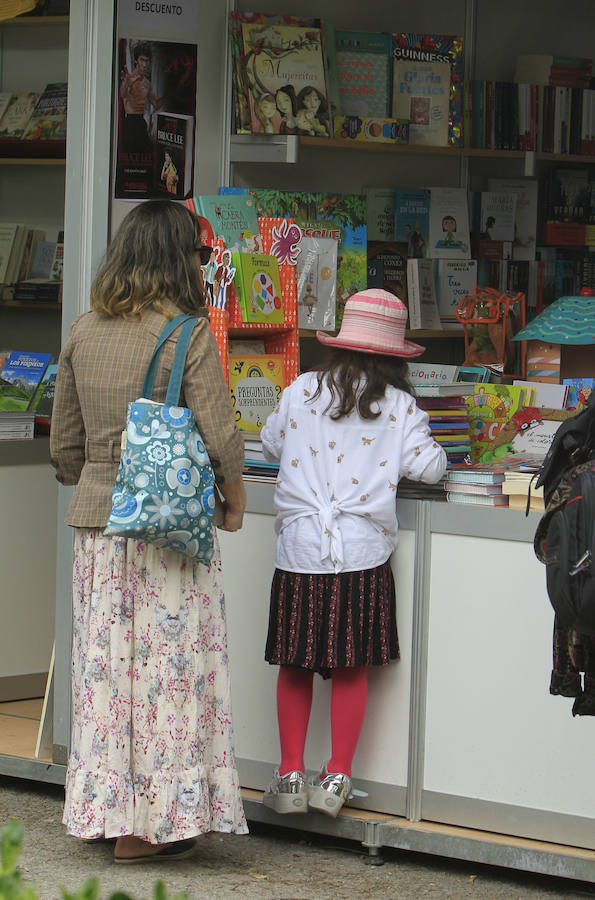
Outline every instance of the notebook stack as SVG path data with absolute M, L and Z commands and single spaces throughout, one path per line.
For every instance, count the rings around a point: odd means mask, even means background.
M 461 464 L 469 457 L 471 446 L 470 427 L 468 409 L 463 395 L 450 396 L 418 397 L 417 402 L 418 407 L 428 412 L 433 439 L 442 446 L 446 453 L 449 464 Z
M 465 467 L 458 469 L 448 469 L 445 484 L 447 502 L 504 507 L 508 505 L 508 496 L 503 493 L 504 472 L 486 469 L 480 469 L 472 467 Z
M 259 478 L 276 478 L 279 468 L 278 463 L 271 463 L 266 460 L 263 453 L 261 440 L 259 435 L 253 435 L 245 439 L 244 446 L 244 455 L 245 459 L 243 473 L 245 477 Z

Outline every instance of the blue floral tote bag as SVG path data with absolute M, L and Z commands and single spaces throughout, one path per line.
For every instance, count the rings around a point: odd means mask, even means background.
M 180 314 L 167 323 L 156 345 L 144 380 L 141 398 L 129 403 L 125 428 L 122 435 L 120 464 L 112 493 L 112 507 L 104 534 L 108 536 L 121 536 L 145 541 L 160 547 L 169 549 L 208 565 L 213 555 L 213 516 L 215 505 L 214 472 L 191 410 L 179 406 L 182 379 L 189 340 L 198 318 Z M 180 330 L 165 402 L 160 404 L 151 399 L 161 350 L 166 340 L 180 326 Z

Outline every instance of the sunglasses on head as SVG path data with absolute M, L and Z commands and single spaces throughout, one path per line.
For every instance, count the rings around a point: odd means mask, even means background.
M 207 265 L 213 252 L 213 248 L 209 246 L 203 246 L 199 247 L 196 247 L 195 250 L 199 255 L 201 265 L 203 266 Z

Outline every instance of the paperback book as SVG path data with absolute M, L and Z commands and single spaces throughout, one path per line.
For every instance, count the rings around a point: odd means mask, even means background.
M 509 504 L 509 497 L 503 494 L 493 494 L 489 495 L 461 492 L 449 490 L 446 493 L 447 502 L 498 507 L 507 507 Z
M 368 241 L 367 246 L 368 274 L 368 288 L 378 288 L 392 293 L 406 304 L 408 295 L 407 278 L 407 244 L 390 241 Z
M 534 260 L 536 252 L 537 220 L 538 216 L 538 182 L 534 179 L 512 179 L 490 178 L 488 183 L 489 190 L 515 194 L 516 200 L 512 249 L 512 259 L 517 260 Z
M 391 113 L 392 39 L 390 34 L 346 31 L 336 30 L 335 35 L 336 69 L 338 82 L 340 115 L 351 116 L 386 117 Z
M 462 329 L 462 324 L 456 319 L 455 311 L 459 302 L 471 294 L 477 283 L 477 260 L 462 261 L 448 260 L 439 260 L 436 264 L 436 289 L 440 320 L 445 327 Z
M 409 327 L 413 330 L 419 329 L 438 330 L 442 328 L 435 287 L 435 261 L 431 259 L 408 259 L 407 264 L 407 280 L 409 319 Z
M 453 188 L 442 187 L 430 189 L 429 239 L 427 255 L 433 258 L 467 260 L 471 258 L 467 194 L 464 188 Z
M 0 411 L 26 412 L 52 358 L 52 353 L 40 353 L 24 351 L 12 351 L 0 371 Z
M 48 84 L 37 101 L 35 108 L 23 133 L 23 140 L 65 140 L 66 136 L 67 112 L 67 83 L 61 82 Z
M 24 92 L 14 94 L 4 113 L 0 122 L 0 138 L 22 138 L 25 129 L 32 115 L 38 100 L 40 96 L 40 92 Z
M 251 323 L 283 324 L 284 312 L 277 257 L 264 254 L 235 252 L 231 258 L 236 271 L 234 282 L 236 288 L 238 301 L 244 322 Z
M 395 239 L 395 192 L 393 188 L 366 188 L 367 221 L 367 241 L 390 241 Z
M 322 238 L 310 236 L 302 236 L 300 243 L 300 250 L 296 263 L 298 318 L 298 327 L 306 329 L 335 330 L 336 298 L 337 242 L 334 238 Z
M 284 359 L 282 354 L 246 355 L 229 355 L 229 373 L 231 398 L 235 411 L 236 423 L 240 431 L 259 434 L 269 414 L 273 411 L 279 400 L 285 384 Z
M 226 248 L 233 253 L 241 251 L 256 252 L 260 251 L 260 236 L 258 222 L 258 215 L 253 196 L 245 192 L 240 194 L 210 195 L 200 195 L 194 198 L 194 202 L 197 214 L 207 220 L 212 229 L 214 239 L 223 241 Z
M 155 145 L 153 157 L 154 190 L 165 194 L 171 199 L 185 199 L 193 195 L 194 144 L 194 116 L 158 111 L 156 115 L 157 119 Z
M 29 412 L 35 412 L 35 418 L 43 424 L 49 424 L 51 416 L 55 390 L 55 385 L 58 367 L 57 364 L 52 363 L 48 365 L 30 404 Z
M 394 199 L 395 240 L 408 243 L 408 259 L 420 259 L 431 255 L 428 251 L 430 211 L 430 191 L 423 189 L 396 188 Z
M 450 64 L 446 62 L 401 58 L 395 58 L 393 68 L 393 91 L 392 112 L 393 118 L 409 121 L 409 143 L 417 145 L 447 146 L 449 138 L 449 114 Z

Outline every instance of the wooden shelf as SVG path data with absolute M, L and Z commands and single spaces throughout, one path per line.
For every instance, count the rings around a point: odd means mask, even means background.
M 10 19 L 0 20 L 0 26 L 9 25 L 54 25 L 69 24 L 69 16 L 20 16 Z
M 62 310 L 62 304 L 57 302 L 33 301 L 16 301 L 6 300 L 4 301 L 0 301 L 0 310 L 3 308 L 25 310 L 43 310 L 53 312 L 58 312 Z
M 5 158 L 0 156 L 0 165 L 25 166 L 58 166 L 65 167 L 66 162 L 65 158 L 37 158 L 31 157 Z

